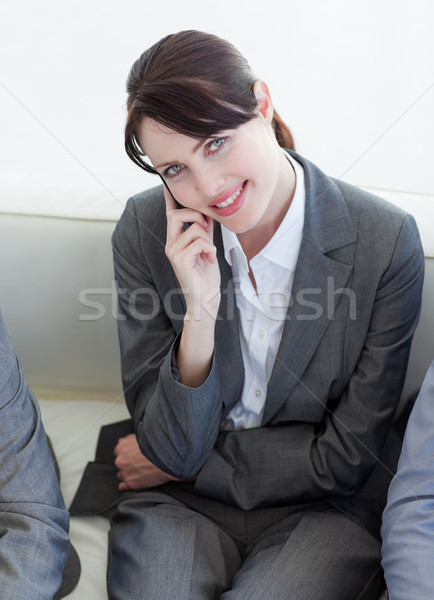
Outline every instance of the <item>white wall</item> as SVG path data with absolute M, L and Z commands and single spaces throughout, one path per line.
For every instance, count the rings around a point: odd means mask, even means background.
M 56 212 L 90 210 L 103 216 L 118 216 L 129 194 L 158 183 L 130 163 L 123 152 L 124 86 L 129 67 L 141 52 L 165 34 L 187 28 L 205 29 L 231 41 L 245 54 L 256 74 L 268 82 L 276 106 L 294 132 L 298 150 L 330 174 L 359 185 L 434 195 L 434 3 L 430 0 L 270 0 L 168 1 L 124 0 L 3 0 L 0 6 L 0 210 L 19 211 L 26 202 L 26 210 Z

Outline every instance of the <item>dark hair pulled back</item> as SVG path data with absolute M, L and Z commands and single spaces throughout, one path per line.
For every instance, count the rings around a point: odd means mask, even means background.
M 179 133 L 196 138 L 207 138 L 227 129 L 233 129 L 255 118 L 257 114 L 257 102 L 252 88 L 256 80 L 247 62 L 234 46 L 214 35 L 192 30 L 169 35 L 146 50 L 132 66 L 127 81 L 127 118 L 125 130 L 125 148 L 128 155 L 140 168 L 152 173 L 156 171 L 144 160 L 144 154 L 137 140 L 137 131 L 143 119 L 147 117 Z M 282 147 L 294 149 L 293 137 L 289 129 L 274 110 L 274 127 L 277 140 Z

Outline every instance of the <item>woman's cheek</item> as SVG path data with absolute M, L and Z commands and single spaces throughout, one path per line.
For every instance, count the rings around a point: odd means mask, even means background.
M 199 209 L 198 203 L 196 198 L 197 194 L 194 193 L 193 187 L 184 183 L 178 183 L 171 188 L 172 193 L 178 203 L 187 208 L 195 210 Z

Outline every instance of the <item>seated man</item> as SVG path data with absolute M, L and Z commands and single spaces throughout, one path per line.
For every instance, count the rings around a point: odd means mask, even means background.
M 434 361 L 428 371 L 409 419 L 396 475 L 390 485 L 387 505 L 383 515 L 382 534 L 383 541 L 382 560 L 390 600 L 408 600 L 412 598 L 428 599 L 434 597 L 434 413 Z
M 0 597 L 9 600 L 51 600 L 62 584 L 63 591 L 54 597 L 59 598 L 72 589 L 69 576 L 62 582 L 62 573 L 70 551 L 68 532 L 69 516 L 64 504 L 56 474 L 55 468 L 41 420 L 39 407 L 20 369 L 7 328 L 0 312 L 0 591 Z M 76 554 L 73 558 L 76 566 Z

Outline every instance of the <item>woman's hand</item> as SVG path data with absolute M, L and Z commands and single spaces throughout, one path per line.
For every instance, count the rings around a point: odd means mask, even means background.
M 115 457 L 115 464 L 118 469 L 117 477 L 120 481 L 118 489 L 122 491 L 133 490 L 145 488 L 149 488 L 162 485 L 169 481 L 178 480 L 167 473 L 158 468 L 141 453 L 135 434 L 131 434 L 123 438 L 119 439 L 114 451 Z
M 214 329 L 221 298 L 220 285 L 220 271 L 216 255 L 216 248 L 213 242 L 213 219 L 191 209 L 178 208 L 170 193 L 165 189 L 165 194 L 167 221 L 167 231 L 166 254 L 174 270 L 182 289 L 186 304 L 186 313 L 184 319 L 184 325 L 176 357 L 182 384 L 189 387 L 197 388 L 204 383 L 210 372 L 214 350 Z M 185 229 L 185 223 L 191 224 Z
M 186 319 L 199 319 L 210 317 L 215 320 L 220 302 L 220 272 L 216 255 L 216 248 L 213 242 L 213 219 L 202 214 L 192 209 L 178 207 L 166 188 L 164 189 L 167 219 L 167 231 L 166 254 L 174 270 L 182 289 L 187 306 Z M 186 223 L 190 224 L 187 229 L 183 229 Z

